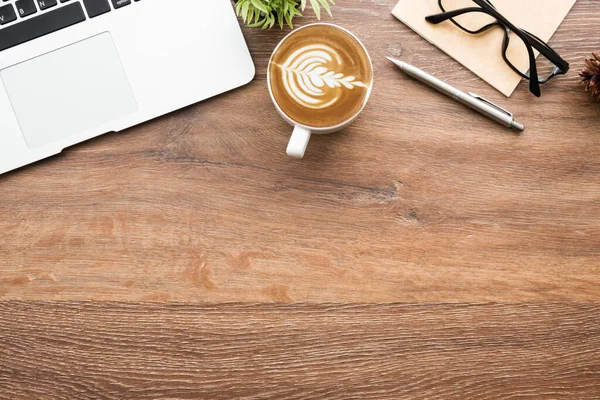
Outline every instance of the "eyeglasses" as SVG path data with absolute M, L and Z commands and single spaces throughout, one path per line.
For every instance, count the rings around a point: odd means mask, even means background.
M 567 74 L 570 64 L 563 59 L 548 45 L 534 35 L 515 26 L 499 13 L 489 0 L 438 0 L 439 7 L 444 12 L 426 17 L 427 22 L 438 24 L 449 20 L 460 29 L 470 34 L 480 34 L 498 26 L 504 29 L 505 33 L 502 48 L 502 55 L 504 60 L 511 69 L 530 82 L 530 91 L 537 97 L 541 96 L 540 84 L 544 84 L 557 75 Z M 522 59 L 523 53 L 527 51 L 529 62 L 529 69 L 525 66 L 520 66 L 516 59 Z M 542 55 L 536 63 L 534 49 Z

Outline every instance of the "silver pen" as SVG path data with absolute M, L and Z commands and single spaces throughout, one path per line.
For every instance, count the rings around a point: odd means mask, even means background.
M 478 112 L 491 119 L 507 127 L 515 129 L 521 132 L 525 129 L 523 125 L 515 121 L 512 113 L 473 93 L 466 93 L 440 80 L 416 67 L 404 62 L 386 57 L 393 63 L 401 69 L 406 74 L 413 78 L 422 82 L 438 91 Z

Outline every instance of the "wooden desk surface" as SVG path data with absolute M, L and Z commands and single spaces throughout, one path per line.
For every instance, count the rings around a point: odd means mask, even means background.
M 341 133 L 312 139 L 305 160 L 297 162 L 284 156 L 290 129 L 271 106 L 265 80 L 269 53 L 286 32 L 244 29 L 257 67 L 257 78 L 248 86 L 118 134 L 111 134 L 67 150 L 54 158 L 0 177 L 0 398 L 118 399 L 129 398 L 364 398 L 597 398 L 600 391 L 600 105 L 585 93 L 576 78 L 586 56 L 600 48 L 598 0 L 579 0 L 550 43 L 572 66 L 571 73 L 544 86 L 542 99 L 532 97 L 523 83 L 508 100 L 389 15 L 395 0 L 343 0 L 335 7 L 334 21 L 362 37 L 373 58 L 376 80 L 372 101 L 356 123 Z M 528 129 L 519 136 L 400 74 L 386 59 L 387 55 L 398 56 L 465 90 L 476 92 L 510 109 Z

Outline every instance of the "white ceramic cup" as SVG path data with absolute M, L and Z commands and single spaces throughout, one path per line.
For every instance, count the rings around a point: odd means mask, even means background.
M 363 48 L 368 59 L 370 65 L 372 65 L 371 59 L 363 43 L 354 35 L 349 31 L 337 25 L 325 23 L 317 23 L 304 26 L 292 32 L 282 39 L 273 52 L 269 62 L 267 77 L 269 91 L 272 101 L 282 118 L 294 127 L 292 135 L 287 148 L 287 155 L 293 158 L 300 159 L 304 156 L 309 141 L 312 134 L 327 134 L 336 132 L 350 125 L 361 113 L 369 100 L 373 86 L 373 78 L 371 81 L 361 107 L 354 115 L 344 122 L 334 126 L 326 127 L 313 127 L 301 124 L 291 118 L 283 112 L 275 99 L 271 85 L 270 74 L 270 69 L 273 58 L 283 43 L 293 34 L 299 30 L 305 29 L 317 25 L 322 25 L 334 27 L 354 38 Z

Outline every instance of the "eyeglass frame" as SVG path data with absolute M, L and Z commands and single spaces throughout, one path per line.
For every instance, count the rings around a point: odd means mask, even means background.
M 563 59 L 551 47 L 536 36 L 522 29 L 518 28 L 499 13 L 489 0 L 471 0 L 480 7 L 469 7 L 450 11 L 446 11 L 442 3 L 443 0 L 438 0 L 438 5 L 443 12 L 438 14 L 431 15 L 426 17 L 427 22 L 438 24 L 448 20 L 465 32 L 472 34 L 479 34 L 487 31 L 497 25 L 505 29 L 505 35 L 502 47 L 502 56 L 504 60 L 510 68 L 522 77 L 529 80 L 530 84 L 530 90 L 535 96 L 540 97 L 541 93 L 540 84 L 544 84 L 557 75 L 563 75 L 567 73 L 569 69 L 569 63 Z M 510 41 L 510 35 L 513 31 L 525 44 L 528 52 L 530 68 L 529 75 L 522 72 L 509 61 L 506 54 Z M 455 17 L 472 12 L 479 12 L 487 14 L 496 20 L 475 31 L 470 30 L 464 27 L 454 20 Z M 540 79 L 537 72 L 537 66 L 533 48 L 537 50 L 553 64 L 555 68 L 549 76 L 543 79 Z M 537 79 L 530 79 L 533 75 Z

